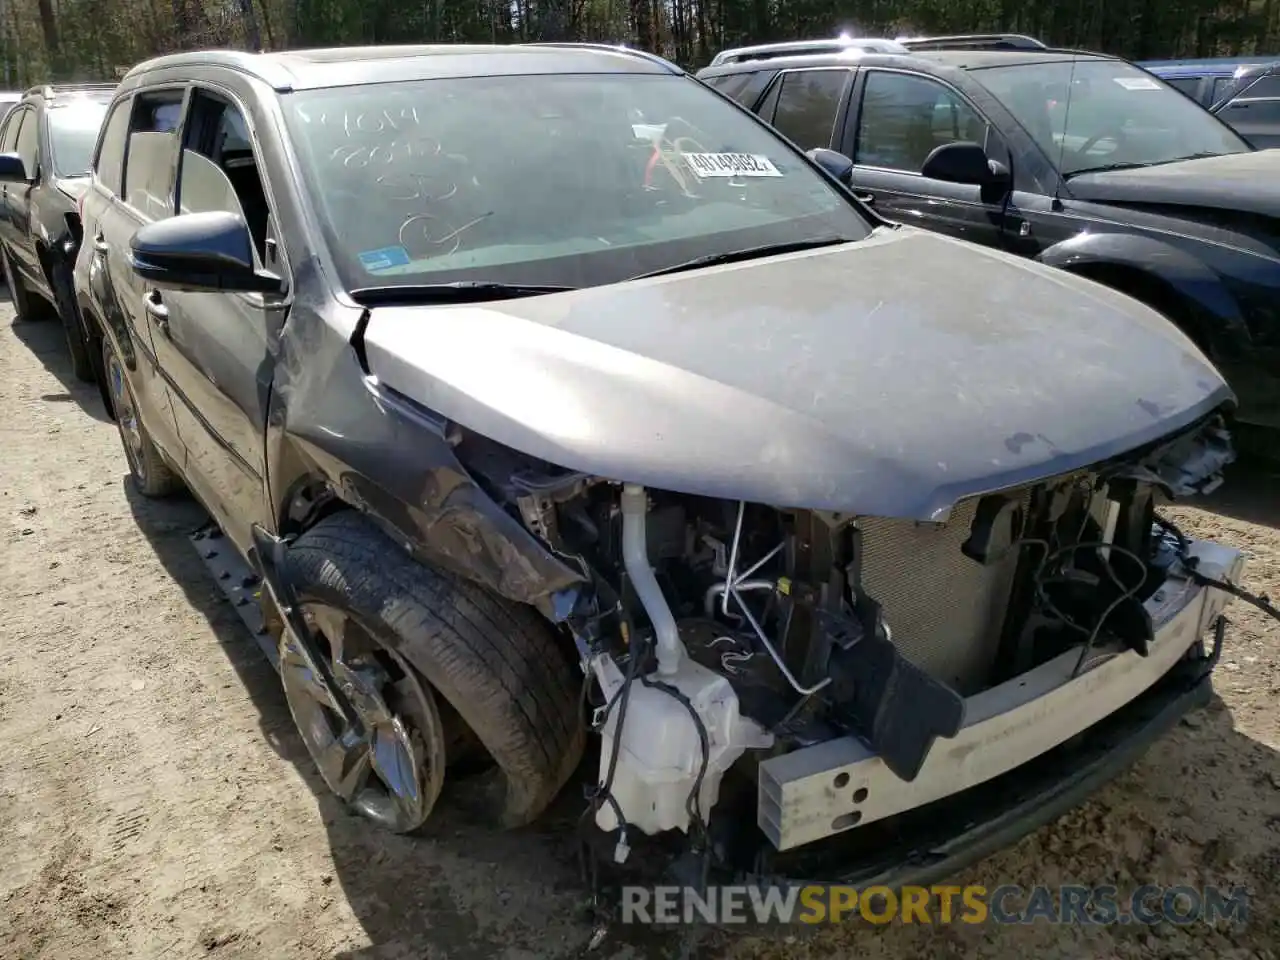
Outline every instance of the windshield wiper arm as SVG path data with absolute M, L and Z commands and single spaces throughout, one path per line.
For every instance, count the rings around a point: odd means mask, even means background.
M 574 286 L 517 284 L 481 280 L 477 281 L 458 281 L 434 284 L 394 285 L 359 288 L 349 291 L 351 298 L 363 305 L 469 303 L 521 298 L 575 290 Z
M 663 268 L 631 277 L 627 280 L 637 280 L 677 273 L 709 266 L 749 260 L 771 255 L 802 251 L 852 242 L 845 237 L 829 237 L 763 245 L 722 253 L 701 256 Z
M 1064 174 L 1063 178 L 1068 180 L 1079 175 L 1119 170 L 1140 168 L 1155 165 L 1151 163 L 1133 162 L 1116 162 L 1118 163 L 1105 164 L 1092 167 L 1081 168 Z

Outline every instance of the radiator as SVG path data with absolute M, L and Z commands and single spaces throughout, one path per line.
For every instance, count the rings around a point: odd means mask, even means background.
M 961 553 L 961 546 L 968 537 L 978 504 L 976 499 L 958 502 L 945 525 L 865 517 L 856 523 L 862 532 L 862 585 L 865 592 L 882 605 L 884 617 L 901 654 L 932 676 L 966 695 L 984 689 L 996 654 L 1018 560 L 1018 550 L 994 565 L 984 566 Z

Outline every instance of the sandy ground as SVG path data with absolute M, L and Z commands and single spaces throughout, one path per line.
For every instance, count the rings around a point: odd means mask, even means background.
M 295 734 L 274 674 L 210 579 L 185 538 L 201 517 L 191 502 L 145 503 L 128 487 L 116 430 L 104 417 L 95 391 L 73 382 L 55 324 L 12 325 L 7 304 L 0 313 L 0 524 L 5 575 L 0 584 L 0 951 L 4 958 L 163 957 L 521 958 L 578 956 L 589 938 L 573 849 L 561 820 L 520 834 L 486 835 L 446 812 L 427 837 L 411 841 L 383 836 L 348 815 L 327 795 Z M 1243 928 L 1177 927 L 844 927 L 792 944 L 741 938 L 689 939 L 615 928 L 590 955 L 609 959 L 689 955 L 726 958 L 963 956 L 981 958 L 1198 957 L 1275 959 L 1280 951 L 1280 697 L 1280 627 L 1237 605 L 1213 705 L 1185 722 L 1127 774 L 1081 809 L 971 870 L 959 883 L 1113 883 L 1125 891 L 1143 883 L 1250 885 L 1252 917 Z M 1280 508 L 1275 477 L 1239 471 L 1212 511 L 1180 510 L 1187 531 L 1240 544 L 1252 554 L 1248 585 L 1280 596 Z

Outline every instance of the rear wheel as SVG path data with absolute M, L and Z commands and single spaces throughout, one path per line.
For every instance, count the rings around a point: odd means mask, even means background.
M 103 367 L 118 429 L 134 485 L 140 493 L 149 498 L 158 498 L 170 495 L 181 487 L 180 481 L 164 460 L 142 423 L 138 413 L 136 403 L 123 364 L 119 359 L 109 339 L 103 338 Z
M 353 511 L 327 517 L 296 540 L 286 555 L 286 569 L 303 605 L 345 622 L 339 647 L 320 624 L 320 646 L 335 663 L 344 658 L 349 636 L 360 637 L 355 649 L 393 656 L 398 668 L 421 678 L 422 690 L 441 699 L 439 711 L 423 706 L 431 697 L 408 697 L 401 715 L 409 744 L 416 723 L 425 752 L 421 762 L 404 766 L 417 771 L 419 795 L 426 797 L 435 789 L 458 738 L 447 729 L 454 711 L 495 764 L 486 775 L 472 780 L 477 794 L 467 808 L 499 826 L 514 827 L 529 823 L 543 811 L 576 768 L 582 754 L 585 733 L 580 718 L 578 683 L 550 628 L 534 610 L 493 595 L 477 585 L 415 562 L 402 548 Z M 327 735 L 322 726 L 318 738 L 303 731 L 303 738 L 322 770 L 326 759 L 319 754 Z M 381 823 L 386 820 L 353 803 L 357 811 Z M 378 689 L 383 692 L 396 675 L 393 669 Z M 285 682 L 291 705 L 301 691 L 290 692 L 290 681 Z M 348 789 L 341 782 L 335 791 L 343 797 Z

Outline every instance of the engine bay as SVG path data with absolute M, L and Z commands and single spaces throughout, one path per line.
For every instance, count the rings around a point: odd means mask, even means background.
M 617 838 L 614 859 L 626 860 L 630 835 L 682 834 L 702 842 L 724 789 L 752 798 L 759 764 L 809 747 L 850 739 L 862 744 L 903 784 L 917 779 L 937 741 L 955 737 L 965 724 L 966 701 L 1071 652 L 1075 677 L 1123 649 L 1146 656 L 1155 632 L 1149 601 L 1163 588 L 1180 552 L 1155 510 L 1159 502 L 1213 488 L 1234 455 L 1223 422 L 1213 417 L 1172 438 L 1095 467 L 962 501 L 936 523 L 789 508 L 668 492 L 550 469 L 474 436 L 461 436 L 455 451 L 498 502 L 505 502 L 553 555 L 581 573 L 581 583 L 552 597 L 553 618 L 574 638 L 591 693 L 590 725 L 602 737 L 599 773 L 591 801 L 596 826 Z

